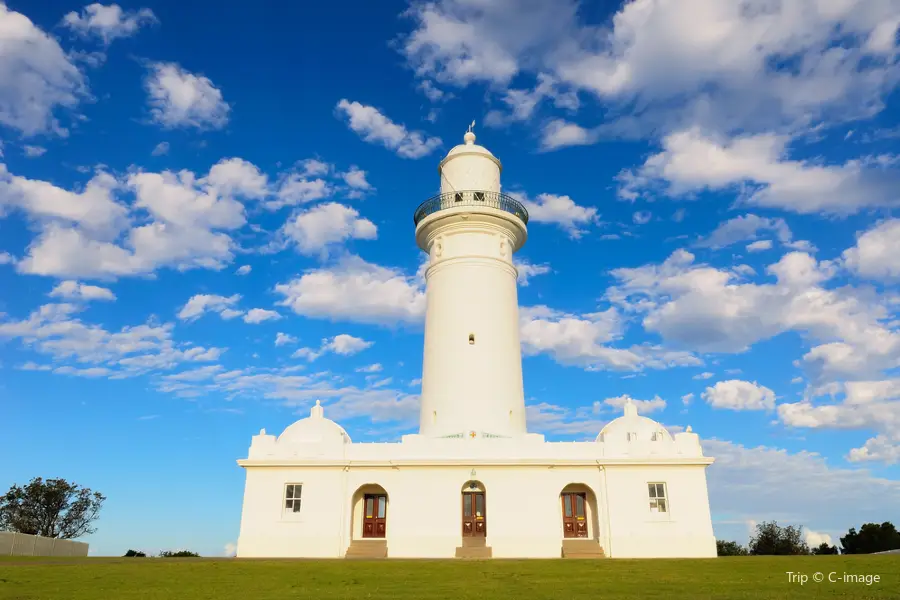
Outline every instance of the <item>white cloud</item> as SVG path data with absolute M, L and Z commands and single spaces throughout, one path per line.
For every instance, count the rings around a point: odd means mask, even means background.
M 294 243 L 298 253 L 309 255 L 327 251 L 330 247 L 344 243 L 352 239 L 372 240 L 377 238 L 377 227 L 371 221 L 359 217 L 359 212 L 353 208 L 337 203 L 330 202 L 317 205 L 307 210 L 297 212 L 285 224 L 282 229 L 283 234 Z
M 405 14 L 415 22 L 412 32 L 400 39 L 399 49 L 418 76 L 461 86 L 480 81 L 502 88 L 515 78 L 534 77 L 536 89 L 542 76 L 598 96 L 607 106 L 615 130 L 642 133 L 697 123 L 720 130 L 797 129 L 824 119 L 848 119 L 870 115 L 883 108 L 883 99 L 897 81 L 897 49 L 895 37 L 896 5 L 890 0 L 850 0 L 828 5 L 805 1 L 775 3 L 739 0 L 695 0 L 688 11 L 679 3 L 638 0 L 624 2 L 610 20 L 600 24 L 575 0 L 540 1 L 514 0 L 492 3 L 463 0 L 441 0 L 415 4 Z M 781 66 L 790 57 L 790 67 Z
M 174 63 L 152 63 L 145 83 L 152 120 L 165 128 L 193 127 L 199 129 L 221 129 L 227 124 L 230 107 L 224 100 L 222 93 L 207 77 L 191 73 Z
M 10 10 L 5 4 L 0 3 L 0 70 L 0 123 L 21 132 L 25 136 L 47 133 L 67 136 L 67 130 L 60 125 L 55 116 L 58 108 L 74 108 L 87 93 L 85 78 L 81 72 L 61 48 L 56 40 L 38 27 L 27 17 L 21 13 Z
M 560 364 L 580 366 L 592 370 L 602 369 L 636 371 L 646 367 L 662 369 L 678 365 L 699 365 L 698 359 L 688 353 L 664 350 L 651 346 L 635 346 L 625 349 L 615 348 L 608 345 L 620 338 L 622 333 L 620 315 L 615 309 L 579 315 L 566 313 L 543 306 L 520 307 L 520 332 L 523 354 L 528 355 L 547 354 Z
M 852 462 L 878 461 L 891 466 L 900 462 L 900 435 L 893 440 L 885 435 L 879 435 L 873 438 L 868 439 L 862 447 L 851 449 L 847 457 Z
M 417 88 L 432 102 L 437 102 L 445 98 L 447 95 L 444 91 L 438 88 L 430 81 L 425 80 L 420 82 Z
M 16 264 L 17 260 L 14 256 L 7 252 L 0 252 L 0 265 L 7 264 Z
M 189 171 L 153 173 L 134 170 L 121 181 L 102 171 L 94 176 L 82 192 L 71 192 L 42 181 L 35 181 L 8 174 L 0 165 L 0 203 L 17 207 L 42 224 L 42 231 L 32 242 L 27 255 L 17 265 L 21 272 L 61 277 L 78 278 L 129 276 L 151 273 L 160 267 L 221 269 L 231 260 L 236 246 L 227 232 L 242 228 L 246 222 L 244 207 L 239 198 L 261 198 L 267 193 L 266 179 L 255 166 L 239 158 L 224 159 L 212 167 L 207 175 L 199 178 Z M 121 204 L 115 196 L 126 193 L 134 193 L 134 201 L 129 205 Z
M 834 545 L 831 535 L 814 531 L 805 528 L 804 533 L 804 540 L 810 548 L 816 548 L 824 543 L 830 546 Z
M 72 192 L 57 187 L 45 181 L 33 180 L 11 174 L 4 165 L 0 163 L 0 210 L 5 207 L 18 208 L 32 218 L 41 222 L 73 224 L 85 230 L 106 238 L 119 232 L 123 226 L 127 224 L 127 207 L 116 200 L 115 193 L 121 186 L 113 176 L 103 172 L 97 173 L 80 192 Z
M 503 92 L 502 100 L 509 112 L 491 110 L 485 116 L 484 123 L 490 127 L 503 127 L 513 122 L 522 122 L 530 120 L 535 113 L 538 106 L 545 100 L 550 100 L 555 107 L 574 111 L 578 109 L 580 104 L 578 97 L 574 92 L 562 90 L 555 79 L 545 74 L 538 74 L 536 86 L 532 89 L 518 89 L 508 88 Z M 544 126 L 544 149 L 553 149 L 567 145 L 575 145 L 579 142 L 574 139 L 578 134 L 574 131 L 581 128 L 567 124 L 562 120 L 555 120 Z
M 50 297 L 59 297 L 71 300 L 114 300 L 117 298 L 112 291 L 106 288 L 90 285 L 71 280 L 67 280 L 59 283 L 49 294 Z
M 177 314 L 178 319 L 183 320 L 194 320 L 200 317 L 207 312 L 220 312 L 235 305 L 240 299 L 241 295 L 237 294 L 227 297 L 217 295 L 203 294 L 199 294 L 191 297 L 188 301 Z
M 71 316 L 82 308 L 71 303 L 42 305 L 25 319 L 0 321 L 0 338 L 18 339 L 31 350 L 51 356 L 56 363 L 72 359 L 77 365 L 61 365 L 56 368 L 58 373 L 82 376 L 108 376 L 112 378 L 130 377 L 153 370 L 168 369 L 184 362 L 202 362 L 218 359 L 225 349 L 176 345 L 172 338 L 172 324 L 146 324 L 122 327 L 119 331 L 110 332 L 100 326 L 83 322 Z
M 397 270 L 368 263 L 356 257 L 348 257 L 333 267 L 308 270 L 301 276 L 286 283 L 275 286 L 275 291 L 285 297 L 279 304 L 290 308 L 296 313 L 304 316 L 354 322 L 382 324 L 420 323 L 424 317 L 425 297 L 422 282 Z
M 250 324 L 257 324 L 271 320 L 278 320 L 283 317 L 276 311 L 258 308 L 254 308 L 246 312 L 243 317 L 243 322 Z
M 747 241 L 757 240 L 761 233 L 772 234 L 783 244 L 791 243 L 792 234 L 786 222 L 780 218 L 763 218 L 753 214 L 748 214 L 736 217 L 722 223 L 708 236 L 698 241 L 698 246 L 719 249 L 735 244 Z M 771 248 L 771 241 L 766 240 L 770 246 Z
M 249 265 L 243 265 L 234 272 L 238 275 L 243 276 L 249 274 L 253 268 Z
M 545 124 L 541 133 L 541 148 L 546 151 L 551 151 L 566 147 L 588 145 L 594 144 L 599 139 L 600 135 L 598 130 L 588 130 L 574 123 L 569 122 L 562 119 L 554 119 Z
M 274 199 L 268 200 L 263 205 L 270 210 L 276 210 L 286 206 L 293 206 L 310 202 L 327 197 L 334 192 L 334 187 L 328 182 L 320 178 L 310 179 L 310 175 L 300 172 L 292 172 L 282 176 L 279 182 L 277 191 Z
M 124 11 L 116 4 L 105 6 L 98 3 L 93 3 L 83 8 L 81 14 L 73 11 L 64 16 L 62 23 L 71 30 L 85 37 L 92 35 L 101 38 L 106 45 L 116 38 L 129 37 L 137 32 L 142 26 L 156 24 L 158 20 L 149 8 L 143 8 L 137 11 Z
M 643 328 L 661 334 L 665 340 L 693 350 L 721 352 L 740 352 L 757 342 L 790 331 L 800 332 L 823 343 L 812 348 L 801 360 L 816 378 L 850 377 L 859 378 L 897 365 L 900 358 L 900 333 L 886 322 L 889 312 L 884 298 L 846 286 L 830 289 L 823 287 L 835 272 L 834 265 L 799 252 L 791 252 L 767 268 L 767 273 L 775 279 L 774 283 L 742 283 L 740 277 L 732 272 L 694 263 L 694 254 L 679 249 L 660 265 L 614 269 L 611 274 L 621 283 L 607 289 L 607 297 L 625 310 L 643 315 Z
M 366 191 L 371 191 L 373 188 L 371 184 L 367 181 L 367 173 L 355 166 L 351 166 L 349 170 L 340 175 L 344 182 L 351 188 L 355 190 Z
M 78 368 L 66 365 L 54 369 L 52 373 L 81 377 L 90 378 L 107 377 L 114 373 L 111 369 L 104 367 L 96 367 Z
M 711 378 L 714 377 L 714 374 L 710 372 L 702 372 L 692 377 L 692 379 L 699 380 L 706 380 Z
M 602 405 L 613 407 L 622 410 L 629 400 L 633 403 L 641 415 L 649 414 L 657 411 L 662 410 L 666 407 L 666 401 L 661 398 L 657 395 L 653 399 L 647 400 L 641 400 L 632 398 L 626 394 L 621 396 L 605 399 L 602 404 L 599 401 L 594 403 L 595 412 L 602 410 Z
M 689 393 L 682 396 L 681 399 L 684 405 L 688 406 L 691 402 L 694 399 L 695 395 L 694 393 Z
M 374 107 L 343 99 L 338 102 L 336 109 L 341 116 L 347 120 L 348 127 L 359 135 L 367 142 L 380 144 L 397 153 L 399 157 L 415 159 L 423 157 L 431 153 L 443 143 L 440 139 L 417 131 L 408 131 L 405 126 L 393 122 Z
M 170 148 L 170 144 L 164 141 L 157 144 L 151 152 L 151 156 L 159 156 L 163 155 L 168 154 Z
M 357 372 L 366 373 L 377 373 L 382 371 L 384 369 L 380 363 L 375 363 L 362 367 L 356 369 Z
M 538 433 L 572 436 L 579 438 L 594 439 L 607 421 L 592 418 L 596 411 L 582 407 L 574 410 L 568 408 L 543 402 L 526 406 L 526 416 L 529 430 Z
M 759 252 L 769 250 L 773 247 L 773 242 L 770 240 L 758 240 L 747 245 L 746 250 L 751 253 Z
M 46 153 L 47 149 L 41 146 L 29 145 L 23 145 L 23 153 L 26 157 L 30 158 L 34 158 L 39 157 Z
M 643 225 L 649 223 L 652 218 L 652 213 L 649 211 L 640 211 L 633 213 L 632 218 L 633 222 L 638 225 Z
M 583 236 L 587 231 L 584 226 L 596 223 L 598 219 L 597 208 L 580 206 L 567 195 L 558 195 L 543 193 L 538 195 L 535 200 L 531 200 L 523 194 L 519 193 L 510 194 L 521 202 L 527 209 L 529 216 L 529 222 L 555 224 L 568 233 L 571 238 L 577 239 Z
M 412 5 L 406 15 L 414 20 L 416 28 L 402 40 L 400 48 L 418 75 L 457 85 L 465 85 L 472 82 L 485 82 L 505 85 L 520 71 L 520 60 L 527 53 L 534 53 L 555 43 L 559 42 L 574 20 L 575 6 L 570 2 L 499 2 L 493 3 L 453 0 L 442 2 L 418 3 Z
M 865 469 L 851 469 L 832 466 L 821 455 L 805 451 L 790 453 L 782 449 L 761 446 L 752 448 L 725 441 L 704 438 L 701 431 L 701 442 L 705 455 L 716 457 L 716 462 L 708 468 L 710 500 L 717 537 L 721 539 L 735 539 L 736 535 L 723 522 L 741 521 L 739 534 L 746 535 L 744 521 L 751 520 L 758 522 L 772 520 L 804 526 L 818 532 L 832 532 L 840 535 L 864 522 L 880 522 L 900 501 L 900 482 L 877 477 Z M 827 498 L 828 502 L 810 502 L 810 498 Z
M 533 264 L 523 259 L 524 260 L 515 259 L 514 263 L 518 273 L 517 278 L 518 283 L 523 286 L 528 286 L 530 278 L 536 276 L 548 273 L 551 271 L 550 266 L 546 264 Z
M 341 355 L 350 355 L 355 354 L 373 345 L 373 343 L 347 334 L 341 334 L 333 337 L 329 344 L 329 348 L 334 352 Z
M 862 277 L 878 280 L 892 281 L 900 278 L 900 219 L 887 219 L 859 236 L 855 246 L 844 251 L 843 256 L 844 264 L 850 269 Z
M 707 387 L 701 396 L 705 401 L 715 408 L 723 408 L 733 410 L 772 410 L 775 405 L 775 395 L 772 390 L 755 382 L 750 382 L 739 380 L 718 381 L 713 387 Z
M 893 167 L 896 160 L 873 157 L 851 160 L 841 165 L 823 165 L 815 161 L 790 160 L 786 156 L 789 137 L 770 133 L 748 134 L 730 139 L 720 136 L 712 137 L 695 128 L 668 134 L 662 141 L 663 151 L 650 157 L 635 171 L 623 171 L 617 177 L 621 186 L 619 196 L 631 200 L 654 188 L 671 197 L 685 197 L 689 194 L 702 191 L 741 191 L 738 203 L 786 210 L 802 214 L 821 213 L 848 215 L 867 207 L 893 206 L 900 202 L 895 192 L 900 182 L 900 170 Z
M 890 379 L 833 383 L 808 390 L 801 402 L 780 404 L 778 408 L 778 417 L 786 426 L 819 429 L 870 429 L 879 433 L 868 441 L 861 447 L 851 450 L 847 458 L 853 462 L 878 461 L 893 464 L 900 455 L 900 379 Z
M 50 365 L 46 365 L 38 364 L 30 361 L 15 367 L 19 370 L 28 371 L 49 371 L 53 369 Z
M 281 332 L 276 333 L 275 345 L 276 347 L 288 344 L 292 344 L 298 342 L 297 338 L 291 335 Z
M 318 349 L 306 348 L 301 348 L 295 351 L 291 356 L 295 358 L 304 358 L 312 362 L 326 353 L 332 353 L 344 356 L 350 356 L 358 353 L 372 346 L 375 343 L 347 334 L 340 334 L 330 338 L 323 339 Z

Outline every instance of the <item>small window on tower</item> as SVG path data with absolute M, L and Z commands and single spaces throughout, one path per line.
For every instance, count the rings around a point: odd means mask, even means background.
M 474 192 L 474 199 L 477 201 L 484 201 L 485 197 L 485 196 L 484 192 L 478 191 L 480 192 Z
M 470 345 L 474 345 L 475 341 L 475 335 L 472 333 L 470 333 L 468 338 L 468 342 Z
M 455 192 L 454 201 L 457 202 L 462 202 L 463 198 L 463 197 L 462 193 L 458 192 L 456 194 Z

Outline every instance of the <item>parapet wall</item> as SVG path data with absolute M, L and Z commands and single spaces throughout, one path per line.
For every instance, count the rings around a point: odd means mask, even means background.
M 0 556 L 57 556 L 86 557 L 88 553 L 89 543 L 52 538 L 12 532 L 0 532 Z

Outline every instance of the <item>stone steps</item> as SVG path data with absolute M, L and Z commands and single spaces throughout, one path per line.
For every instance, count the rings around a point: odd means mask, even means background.
M 492 548 L 487 546 L 461 546 L 456 548 L 455 557 L 463 559 L 488 559 L 492 558 Z
M 598 559 L 606 557 L 603 547 L 596 540 L 582 539 L 567 539 L 563 541 L 561 554 L 562 558 L 585 559 Z
M 387 549 L 386 540 L 379 539 L 373 540 L 353 540 L 350 545 L 345 555 L 346 559 L 380 559 L 387 558 Z

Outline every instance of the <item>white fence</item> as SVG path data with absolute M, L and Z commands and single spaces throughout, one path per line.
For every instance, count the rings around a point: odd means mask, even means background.
M 0 556 L 60 556 L 83 557 L 87 556 L 89 544 L 84 542 L 44 537 L 12 532 L 0 532 Z

